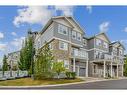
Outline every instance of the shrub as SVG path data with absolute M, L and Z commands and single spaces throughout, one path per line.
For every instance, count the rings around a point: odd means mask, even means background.
M 71 78 L 71 72 L 66 72 L 66 76 L 68 80 L 69 79 Z
M 76 77 L 76 72 L 71 72 L 71 75 L 74 80 Z
M 75 79 L 76 77 L 76 73 L 74 72 L 66 72 L 66 77 L 69 79 Z

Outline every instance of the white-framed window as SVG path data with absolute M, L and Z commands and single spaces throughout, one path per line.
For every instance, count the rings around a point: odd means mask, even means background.
M 64 67 L 67 69 L 69 69 L 69 61 L 68 60 L 64 60 Z
M 97 46 L 101 46 L 101 40 L 100 39 L 96 39 L 96 44 Z
M 108 43 L 104 42 L 103 44 L 104 48 L 108 48 Z
M 59 49 L 64 50 L 68 50 L 68 43 L 61 41 L 59 41 Z
M 123 52 L 120 48 L 119 53 L 120 56 L 121 54 L 122 56 Z
M 68 34 L 67 29 L 67 27 L 63 25 L 59 24 L 58 25 L 58 33 L 66 35 Z
M 76 31 L 72 31 L 72 38 L 75 39 L 76 39 Z
M 50 50 L 53 50 L 53 47 L 51 42 L 49 45 Z
M 56 60 L 59 62 L 63 62 L 64 61 L 60 59 Z
M 77 40 L 80 41 L 81 41 L 81 34 L 79 33 L 77 33 Z
M 87 45 L 87 40 L 85 39 L 84 38 L 83 42 L 86 47 Z

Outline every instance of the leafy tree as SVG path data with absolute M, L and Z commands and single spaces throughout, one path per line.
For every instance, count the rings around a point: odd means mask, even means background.
M 53 70 L 56 74 L 57 72 L 58 78 L 59 79 L 61 77 L 59 77 L 61 73 L 65 71 L 64 63 L 62 62 L 56 62 L 54 63 L 53 64 Z
M 33 67 L 35 67 L 34 70 L 35 74 L 34 72 L 34 78 L 37 79 L 45 79 L 52 78 L 53 74 L 52 76 L 52 68 L 51 70 L 53 61 L 54 58 L 51 51 L 49 47 L 49 43 L 48 45 L 45 41 L 45 43 L 44 47 L 43 47 L 36 52 L 38 52 L 36 58 L 35 66 Z
M 8 70 L 8 66 L 7 59 L 6 55 L 4 55 L 3 60 L 3 67 L 2 65 L 3 74 L 4 76 L 4 72 Z
M 28 36 L 28 37 L 25 41 L 25 46 L 21 49 L 20 54 L 19 68 L 21 70 L 27 70 L 32 73 L 29 74 L 33 74 L 33 69 L 34 59 L 33 61 L 34 57 L 33 59 L 34 55 L 34 51 L 35 53 L 34 49 L 33 45 L 34 45 L 33 41 L 33 37 L 32 36 Z
M 127 76 L 127 54 L 126 57 L 124 61 L 125 62 L 124 67 L 124 75 Z

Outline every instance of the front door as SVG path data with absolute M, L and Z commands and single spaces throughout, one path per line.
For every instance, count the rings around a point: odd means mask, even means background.
M 85 77 L 86 71 L 87 70 L 83 67 L 80 67 L 79 70 L 79 76 L 84 77 Z

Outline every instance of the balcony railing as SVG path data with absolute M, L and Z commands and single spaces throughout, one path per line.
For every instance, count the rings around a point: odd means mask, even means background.
M 113 56 L 112 58 L 112 55 L 108 54 L 99 54 L 101 55 L 96 55 L 95 59 L 103 59 L 108 60 L 112 60 Z
M 77 58 L 89 59 L 88 58 L 88 52 L 84 50 L 74 50 L 71 52 L 71 56 Z

